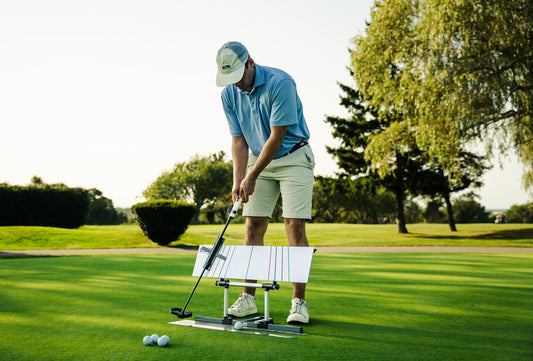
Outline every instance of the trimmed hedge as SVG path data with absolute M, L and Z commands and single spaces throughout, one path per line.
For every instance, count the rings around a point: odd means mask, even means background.
M 136 204 L 132 206 L 132 211 L 138 224 L 146 237 L 152 241 L 164 246 L 176 241 L 186 230 L 195 213 L 195 205 L 179 201 L 167 200 L 152 200 L 145 202 Z
M 0 226 L 42 226 L 68 228 L 77 228 L 83 225 L 88 211 L 89 200 L 87 190 L 80 188 L 70 188 L 62 184 L 52 185 L 26 186 L 13 186 L 6 184 L 0 184 Z

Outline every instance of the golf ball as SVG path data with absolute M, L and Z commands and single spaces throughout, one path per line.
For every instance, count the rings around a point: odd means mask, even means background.
M 143 340 L 144 345 L 148 346 L 152 344 L 152 337 L 147 335 L 147 336 L 144 337 Z
M 243 323 L 241 321 L 237 321 L 235 324 L 235 326 L 234 326 L 236 330 L 241 330 L 243 327 Z
M 156 344 L 159 338 L 160 337 L 156 334 L 153 334 L 151 335 L 152 343 Z
M 159 346 L 163 347 L 168 345 L 169 341 L 169 336 L 165 335 L 164 335 L 160 337 L 157 342 L 158 346 Z

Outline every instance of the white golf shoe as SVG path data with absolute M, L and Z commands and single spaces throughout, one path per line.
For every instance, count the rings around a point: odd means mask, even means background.
M 306 304 L 305 300 L 298 298 L 293 298 L 292 301 L 292 307 L 290 311 L 290 314 L 287 319 L 287 323 L 297 322 L 300 323 L 309 323 L 309 310 Z
M 228 310 L 228 314 L 237 317 L 243 317 L 257 313 L 257 308 L 255 304 L 255 299 L 251 296 L 245 293 L 242 293 L 237 300 Z

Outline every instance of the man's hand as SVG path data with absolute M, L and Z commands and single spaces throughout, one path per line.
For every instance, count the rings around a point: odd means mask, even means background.
M 239 197 L 241 197 L 242 198 L 244 203 L 248 202 L 250 194 L 251 195 L 252 195 L 255 189 L 256 179 L 252 177 L 248 176 L 243 179 L 243 180 L 240 185 L 239 193 Z
M 234 185 L 234 186 L 232 190 L 232 195 L 233 203 L 235 203 L 240 197 L 240 185 Z

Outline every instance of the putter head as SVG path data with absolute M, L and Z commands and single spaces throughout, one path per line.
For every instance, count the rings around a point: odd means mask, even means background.
M 180 308 L 172 308 L 171 311 L 171 313 L 175 315 L 179 318 L 188 318 L 192 316 L 192 312 L 184 312 L 184 309 Z

